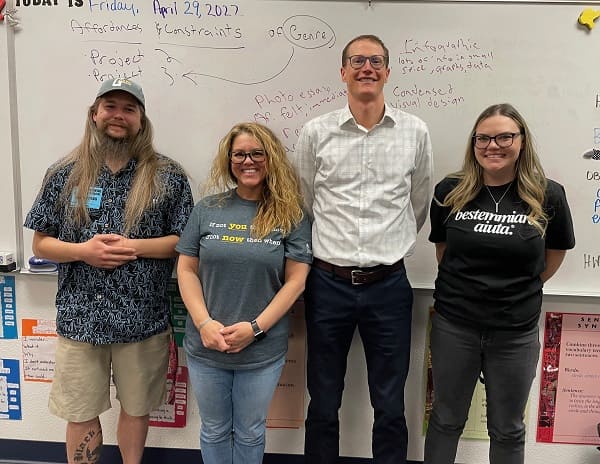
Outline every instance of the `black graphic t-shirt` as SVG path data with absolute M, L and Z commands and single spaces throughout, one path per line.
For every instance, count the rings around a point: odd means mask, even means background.
M 508 329 L 526 329 L 536 325 L 540 314 L 543 284 L 539 276 L 545 268 L 545 249 L 569 249 L 574 247 L 574 236 L 571 216 L 563 187 L 552 180 L 548 180 L 544 207 L 549 219 L 545 238 L 527 220 L 528 205 L 518 197 L 516 185 L 505 185 L 481 190 L 478 196 L 461 211 L 450 215 L 450 208 L 439 206 L 435 200 L 442 202 L 457 183 L 457 179 L 446 178 L 437 185 L 431 208 L 431 231 L 429 240 L 435 243 L 446 242 L 446 249 L 438 270 L 434 294 L 435 310 L 456 323 L 485 328 Z M 497 214 L 495 202 L 501 198 Z

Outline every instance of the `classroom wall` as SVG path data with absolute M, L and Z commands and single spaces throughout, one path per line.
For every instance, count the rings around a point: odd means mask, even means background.
M 565 185 L 576 217 L 578 247 L 569 254 L 565 266 L 550 284 L 543 311 L 599 313 L 597 279 L 600 266 L 586 265 L 585 256 L 600 256 L 593 219 L 594 205 L 600 181 L 593 176 L 600 168 L 580 155 L 595 144 L 594 133 L 600 119 L 597 51 L 600 44 L 600 30 L 582 30 L 575 21 L 585 4 L 600 9 L 599 2 L 438 2 L 306 2 L 283 1 L 261 2 L 249 0 L 242 5 L 260 8 L 234 20 L 249 33 L 248 49 L 256 59 L 251 67 L 237 51 L 215 52 L 198 59 L 195 51 L 176 46 L 171 54 L 200 72 L 232 77 L 228 80 L 196 77 L 198 86 L 180 75 L 175 85 L 169 86 L 163 71 L 177 69 L 177 62 L 169 62 L 155 49 L 169 46 L 148 38 L 143 44 L 109 41 L 110 35 L 89 34 L 82 38 L 70 26 L 72 18 L 84 23 L 90 11 L 68 8 L 68 1 L 41 8 L 19 6 L 22 29 L 17 32 L 0 23 L 0 97 L 7 102 L 9 77 L 14 79 L 16 108 L 0 105 L 0 159 L 5 167 L 0 184 L 1 248 L 18 249 L 18 237 L 26 243 L 20 251 L 20 265 L 30 254 L 30 234 L 13 225 L 16 217 L 30 206 L 46 167 L 78 142 L 82 132 L 84 112 L 99 84 L 95 70 L 114 73 L 91 58 L 92 49 L 132 57 L 141 46 L 146 56 L 143 79 L 160 149 L 181 161 L 192 174 L 194 186 L 200 184 L 219 137 L 238 119 L 254 118 L 264 122 L 266 110 L 277 116 L 269 121 L 292 151 L 297 131 L 305 119 L 345 104 L 339 79 L 339 55 L 344 43 L 359 32 L 376 32 L 389 44 L 394 61 L 387 89 L 388 101 L 420 116 L 432 127 L 437 179 L 458 167 L 470 125 L 484 105 L 511 99 L 529 119 L 550 175 Z M 417 287 L 413 320 L 412 363 L 406 390 L 407 417 L 410 431 L 409 460 L 422 461 L 422 424 L 424 397 L 423 363 L 428 309 L 433 302 L 431 288 L 435 274 L 434 248 L 426 242 L 427 225 L 420 235 L 416 256 L 407 260 L 409 274 Z M 356 338 L 351 349 L 344 404 L 341 411 L 341 454 L 356 457 L 370 457 L 371 413 L 360 341 Z M 460 39 L 479 42 L 489 56 L 483 62 L 494 66 L 463 72 L 440 71 L 431 75 L 406 68 L 406 41 L 423 45 L 428 39 L 438 43 Z M 0 421 L 0 438 L 54 442 L 64 440 L 64 423 L 47 412 L 48 383 L 22 382 L 22 421 Z M 539 377 L 533 385 L 528 413 L 527 464 L 562 462 L 586 464 L 599 463 L 600 453 L 592 446 L 535 443 L 535 426 L 539 396 Z M 15 274 L 18 318 L 53 319 L 56 277 L 23 273 Z M 336 41 L 320 43 L 320 48 L 306 48 L 268 35 L 295 15 L 312 15 L 329 26 L 326 37 Z M 192 396 L 185 429 L 150 429 L 148 446 L 169 448 L 198 449 L 199 417 Z M 269 430 L 266 452 L 298 455 L 303 451 L 303 430 Z M 299 98 L 301 90 L 326 88 L 329 101 L 298 116 L 290 106 L 276 101 L 283 94 Z M 462 440 L 457 462 L 472 464 L 487 462 L 487 441 Z M 403 93 L 401 89 L 441 87 L 452 86 L 456 98 L 439 97 L 437 108 Z M 1 358 L 21 358 L 21 340 L 0 340 Z M 115 444 L 116 409 L 103 414 L 105 443 Z M 152 31 L 165 20 L 145 13 L 130 20 Z M 266 82 L 243 86 L 229 81 L 258 80 L 260 75 L 275 76 L 289 58 L 285 73 Z M 110 23 L 113 13 L 96 11 L 93 18 Z M 6 49 L 16 40 L 14 61 L 10 60 Z M 14 195 L 16 183 L 23 189 L 23 198 Z M 193 114 L 182 117 L 183 108 L 193 108 Z M 8 142 L 19 129 L 18 144 Z M 292 109 L 288 119 L 282 112 L 284 107 Z M 20 164 L 14 177 L 13 158 Z M 494 21 L 503 27 L 492 28 Z
M 371 457 L 370 428 L 372 424 L 372 414 L 369 403 L 364 358 L 360 341 L 356 337 L 350 352 L 343 405 L 340 413 L 341 423 L 340 451 L 344 456 L 359 457 Z M 414 461 L 422 461 L 424 439 L 422 433 L 422 425 L 424 398 L 424 370 L 423 366 L 428 308 L 433 302 L 430 290 L 416 290 L 413 314 L 413 337 L 411 350 L 412 362 L 406 389 L 406 413 L 410 433 L 408 458 Z M 47 413 L 47 401 L 50 385 L 36 382 L 22 382 L 23 421 L 0 421 L 0 438 L 57 442 L 64 441 L 64 422 Z M 535 443 L 535 429 L 539 396 L 539 372 L 532 388 L 527 418 L 528 426 L 526 460 L 528 464 L 565 463 L 592 464 L 600 463 L 600 453 L 595 446 L 546 444 Z M 17 275 L 17 300 L 20 318 L 33 318 L 46 319 L 54 317 L 53 301 L 56 281 L 52 276 Z M 169 448 L 198 449 L 199 418 L 195 401 L 190 397 L 187 425 L 184 429 L 150 428 L 147 445 L 152 447 Z M 303 429 L 284 430 L 269 430 L 267 436 L 267 453 L 301 455 L 303 448 Z M 543 311 L 598 313 L 598 300 L 590 297 L 546 296 Z M 481 464 L 487 462 L 488 442 L 483 440 L 461 440 L 456 462 L 467 464 Z M 115 444 L 117 409 L 113 409 L 101 416 L 105 444 Z M 21 358 L 21 341 L 0 340 L 0 352 L 3 358 Z

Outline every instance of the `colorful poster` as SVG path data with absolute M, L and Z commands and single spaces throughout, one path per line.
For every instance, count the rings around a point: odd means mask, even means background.
M 537 442 L 588 444 L 600 445 L 600 314 L 546 313 L 541 372 L 537 435 Z
M 284 368 L 273 397 L 267 417 L 267 427 L 274 428 L 301 428 L 304 423 L 304 410 L 305 388 L 306 381 L 305 372 L 306 332 L 304 318 L 304 301 L 299 301 L 294 304 L 289 314 L 290 322 L 290 330 L 288 342 L 288 351 Z
M 187 367 L 178 366 L 175 379 L 175 383 L 168 382 L 167 387 L 167 402 L 154 411 L 150 413 L 150 425 L 157 427 L 185 427 L 186 423 L 187 413 L 188 371 Z
M 22 348 L 23 370 L 23 377 L 25 381 L 52 382 L 54 374 L 56 342 L 57 338 L 55 320 L 22 319 L 21 323 L 22 327 Z
M 14 359 L 0 359 L 0 419 L 17 420 L 22 420 L 21 405 L 20 375 L 19 368 L 19 361 Z
M 10 276 L 0 275 L 0 338 L 9 339 L 14 339 L 18 338 L 17 332 L 16 321 L 15 281 L 14 276 Z

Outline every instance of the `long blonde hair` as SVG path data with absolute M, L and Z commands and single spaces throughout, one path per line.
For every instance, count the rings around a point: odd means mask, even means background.
M 48 172 L 45 182 L 58 170 L 68 165 L 73 165 L 67 181 L 62 193 L 62 201 L 69 205 L 72 195 L 76 201 L 74 207 L 68 209 L 72 211 L 74 224 L 81 226 L 89 223 L 90 219 L 87 207 L 87 200 L 90 189 L 94 187 L 104 163 L 104 155 L 100 149 L 102 135 L 96 127 L 93 117 L 96 113 L 102 97 L 98 97 L 88 110 L 86 125 L 84 135 L 80 144 L 66 156 L 57 162 Z M 164 193 L 164 185 L 160 181 L 158 173 L 165 168 L 179 167 L 167 158 L 158 156 L 153 146 L 153 132 L 152 125 L 142 105 L 138 104 L 141 112 L 141 128 L 137 135 L 130 142 L 129 153 L 137 162 L 133 182 L 127 198 L 125 210 L 125 226 L 122 232 L 126 236 L 139 220 L 144 212 L 152 206 L 153 199 L 159 199 Z
M 452 208 L 452 213 L 458 212 L 478 195 L 483 186 L 483 169 L 477 161 L 474 154 L 474 136 L 477 127 L 482 121 L 490 117 L 498 115 L 510 118 L 516 123 L 520 130 L 522 139 L 522 148 L 515 167 L 515 179 L 518 195 L 529 206 L 528 221 L 544 236 L 548 218 L 543 207 L 547 181 L 533 142 L 533 137 L 524 119 L 514 107 L 507 103 L 493 105 L 485 109 L 478 117 L 470 133 L 465 154 L 463 165 L 461 170 L 448 176 L 459 179 L 458 185 L 446 196 L 444 203 L 436 199 L 439 204 Z
M 272 131 L 267 127 L 257 123 L 246 122 L 237 124 L 222 138 L 219 144 L 217 153 L 212 165 L 209 177 L 203 189 L 204 194 L 213 193 L 220 193 L 217 204 L 222 204 L 228 196 L 228 191 L 238 184 L 232 172 L 230 161 L 231 148 L 236 137 L 241 134 L 248 134 L 258 141 L 266 153 L 266 176 L 257 213 L 252 225 L 252 235 L 258 238 L 264 238 L 276 228 L 280 228 L 283 235 L 287 235 L 303 218 L 302 199 L 298 178 L 286 154 L 284 147 Z

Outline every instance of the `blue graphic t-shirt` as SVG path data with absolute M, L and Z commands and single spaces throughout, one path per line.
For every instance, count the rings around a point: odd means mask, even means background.
M 139 341 L 167 330 L 169 323 L 169 302 L 166 289 L 174 264 L 174 259 L 140 258 L 111 270 L 97 268 L 80 261 L 59 264 L 58 289 L 56 298 L 57 314 L 57 332 L 64 337 L 92 344 L 107 344 Z M 27 216 L 24 226 L 70 243 L 83 243 L 98 234 L 111 233 L 122 234 L 124 229 L 124 216 L 125 204 L 135 173 L 136 161 L 132 159 L 125 168 L 114 174 L 104 167 L 99 175 L 96 186 L 90 191 L 87 202 L 90 222 L 82 227 L 74 225 L 69 211 L 76 200 L 73 195 L 64 195 L 63 190 L 74 165 L 68 165 L 56 171 L 46 181 Z M 152 207 L 145 211 L 140 220 L 129 234 L 129 238 L 150 238 L 181 234 L 193 206 L 193 199 L 187 178 L 182 168 L 171 160 L 161 156 L 164 166 L 158 174 L 164 186 L 164 194 L 159 198 L 154 199 Z
M 199 258 L 199 275 L 206 303 L 210 316 L 227 326 L 242 321 L 251 321 L 261 313 L 285 282 L 285 259 L 306 263 L 312 263 L 311 228 L 306 214 L 301 222 L 285 237 L 277 228 L 264 239 L 256 239 L 251 236 L 251 225 L 256 215 L 258 202 L 241 199 L 233 190 L 224 195 L 224 202 L 218 203 L 215 196 L 206 198 L 196 205 L 176 249 L 182 254 Z M 242 369 L 257 368 L 275 360 L 286 353 L 289 328 L 287 315 L 270 329 L 267 336 L 258 343 L 252 343 L 239 353 L 228 354 L 205 348 L 189 315 L 186 325 L 184 348 L 189 355 L 198 357 L 211 366 L 228 369 Z
M 574 237 L 572 221 L 563 186 L 549 179 L 543 206 L 549 218 L 545 238 L 527 221 L 528 207 L 518 196 L 516 184 L 485 188 L 461 211 L 450 215 L 450 208 L 438 206 L 436 199 L 442 202 L 457 183 L 457 179 L 446 178 L 437 185 L 431 208 L 431 231 L 429 240 L 435 243 L 446 243 L 446 249 L 439 265 L 434 294 L 436 311 L 455 322 L 485 328 L 510 329 L 526 329 L 536 325 L 541 311 L 542 283 L 540 275 L 545 268 L 545 249 L 569 249 L 574 247 Z

